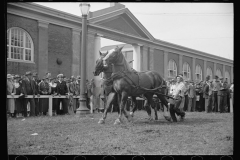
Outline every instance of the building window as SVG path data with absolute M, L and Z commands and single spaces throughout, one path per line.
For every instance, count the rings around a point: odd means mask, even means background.
M 177 66 L 174 60 L 171 59 L 168 64 L 168 77 L 171 78 L 175 78 L 177 75 Z
M 17 27 L 14 27 L 7 30 L 7 59 L 10 60 L 18 60 L 27 62 L 33 62 L 33 50 L 34 52 L 33 46 L 33 42 L 30 36 L 27 32 L 22 29 Z
M 216 75 L 220 78 L 222 78 L 222 74 L 220 70 L 218 68 L 216 71 Z
M 225 80 L 227 77 L 227 81 L 229 85 L 230 83 L 230 75 L 228 71 L 225 71 Z
M 196 75 L 196 80 L 198 81 L 202 81 L 202 70 L 199 64 L 198 66 L 197 64 L 196 69 L 196 73 L 195 71 Z
M 207 77 L 209 75 L 210 76 L 210 80 L 212 80 L 213 72 L 212 74 L 212 69 L 211 68 L 207 68 Z
M 184 80 L 190 80 L 191 78 L 191 72 L 189 64 L 185 62 L 183 65 L 183 76 Z

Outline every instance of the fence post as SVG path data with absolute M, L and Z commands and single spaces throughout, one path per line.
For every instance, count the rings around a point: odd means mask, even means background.
M 48 109 L 49 116 L 52 116 L 52 96 L 49 96 L 49 111 Z

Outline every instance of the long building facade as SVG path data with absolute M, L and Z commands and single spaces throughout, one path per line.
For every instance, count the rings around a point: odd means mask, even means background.
M 123 52 L 128 61 L 133 60 L 132 67 L 138 71 L 150 70 L 154 70 L 160 73 L 166 80 L 173 78 L 179 73 L 183 73 L 185 79 L 201 81 L 209 74 L 212 78 L 217 74 L 219 77 L 228 78 L 229 83 L 233 81 L 233 61 L 231 60 L 167 42 L 154 38 L 129 10 L 124 5 L 117 3 L 113 3 L 107 8 L 89 13 L 88 17 L 87 48 L 87 56 L 86 60 L 87 64 L 87 79 L 98 78 L 93 76 L 94 66 L 95 62 L 99 57 L 99 50 L 104 51 L 114 48 L 116 46 L 108 46 L 101 48 L 101 37 L 117 41 L 124 43 Z M 46 72 L 51 72 L 53 77 L 62 72 L 67 77 L 80 75 L 81 68 L 80 61 L 82 20 L 81 17 L 70 14 L 33 3 L 7 3 L 7 72 L 11 74 L 23 74 L 27 71 L 34 71 L 38 72 L 40 78 L 44 76 Z

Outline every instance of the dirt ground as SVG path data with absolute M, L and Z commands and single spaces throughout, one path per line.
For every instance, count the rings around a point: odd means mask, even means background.
M 233 113 L 225 113 L 221 114 L 217 113 L 191 112 L 186 112 L 186 118 L 184 122 L 170 123 L 163 118 L 162 112 L 158 112 L 159 120 L 151 122 L 147 120 L 148 117 L 146 111 L 136 111 L 133 124 L 128 123 L 124 116 L 122 125 L 114 125 L 114 122 L 117 117 L 117 112 L 109 113 L 107 118 L 104 124 L 97 124 L 102 115 L 101 113 L 96 113 L 80 118 L 72 115 L 56 116 L 51 117 L 47 116 L 28 118 L 22 121 L 23 118 L 11 118 L 7 120 L 8 142 L 8 154 L 21 155 L 109 155 L 233 155 Z M 30 135 L 36 133 L 39 135 Z

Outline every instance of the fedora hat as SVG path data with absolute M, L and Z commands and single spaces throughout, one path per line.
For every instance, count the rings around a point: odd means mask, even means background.
M 59 74 L 58 73 L 57 78 L 63 78 L 64 77 L 63 74 Z
M 7 79 L 12 78 L 12 75 L 11 74 L 7 74 Z
M 27 76 L 28 75 L 32 75 L 31 71 L 27 71 L 25 75 Z
M 20 76 L 16 74 L 14 77 L 15 79 L 18 78 L 22 78 Z

